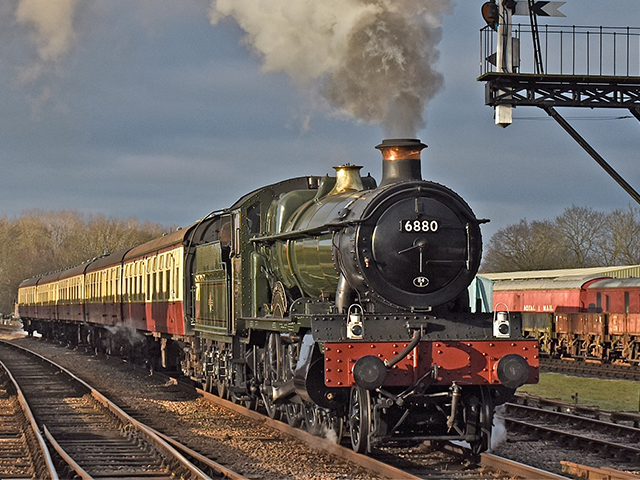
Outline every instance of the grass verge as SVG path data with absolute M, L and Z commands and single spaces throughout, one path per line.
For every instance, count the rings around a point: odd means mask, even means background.
M 520 386 L 518 391 L 540 396 L 545 398 L 554 399 L 570 403 L 576 403 L 576 394 L 578 404 L 583 405 L 596 406 L 606 410 L 633 412 L 638 412 L 640 405 L 640 382 L 621 380 L 608 380 L 569 376 L 556 373 L 542 373 L 538 384 Z

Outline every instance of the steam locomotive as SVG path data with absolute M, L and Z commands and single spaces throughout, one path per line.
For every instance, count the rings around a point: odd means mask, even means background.
M 480 223 L 464 200 L 450 189 L 421 178 L 421 150 L 427 146 L 414 139 L 393 139 L 376 146 L 383 155 L 383 176 L 379 186 L 371 176 L 361 177 L 359 165 L 336 166 L 336 176 L 293 178 L 252 191 L 227 209 L 213 212 L 193 225 L 132 249 L 108 255 L 60 272 L 25 280 L 18 289 L 18 309 L 26 330 L 71 343 L 84 343 L 106 352 L 136 355 L 159 367 L 176 368 L 209 390 L 317 434 L 348 434 L 353 449 L 365 454 L 381 443 L 455 439 L 469 442 L 476 454 L 489 448 L 495 406 L 507 400 L 520 385 L 538 381 L 538 342 L 522 336 L 520 316 L 503 313 L 471 313 L 467 291 L 481 260 Z

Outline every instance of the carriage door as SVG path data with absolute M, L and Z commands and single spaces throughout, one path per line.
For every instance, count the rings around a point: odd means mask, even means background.
M 241 229 L 241 213 L 240 210 L 233 212 L 232 223 L 232 229 L 233 233 L 232 238 L 232 251 L 231 255 L 232 275 L 232 298 L 233 304 L 232 309 L 233 313 L 232 318 L 233 322 L 243 315 L 242 280 L 242 241 L 243 241 Z
M 196 256 L 194 276 L 194 289 L 195 323 L 194 330 L 205 333 L 226 335 L 229 331 L 229 286 L 227 268 L 222 259 L 222 249 L 220 240 L 196 247 Z

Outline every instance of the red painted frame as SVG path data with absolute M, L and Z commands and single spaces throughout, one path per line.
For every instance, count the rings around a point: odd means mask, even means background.
M 451 385 L 454 381 L 461 385 L 500 385 L 496 369 L 500 359 L 509 354 L 520 354 L 532 368 L 527 383 L 537 383 L 539 373 L 538 344 L 537 340 L 484 340 L 479 341 L 424 341 L 419 343 L 414 350 L 389 371 L 383 386 L 408 386 L 416 384 L 421 377 L 428 373 L 433 364 L 438 365 L 438 376 L 434 383 L 441 385 Z M 353 367 L 358 359 L 367 355 L 374 355 L 384 360 L 394 358 L 409 343 L 395 342 L 379 342 L 375 343 L 353 342 L 325 343 L 324 353 L 325 361 L 325 385 L 332 387 L 356 386 L 353 376 Z

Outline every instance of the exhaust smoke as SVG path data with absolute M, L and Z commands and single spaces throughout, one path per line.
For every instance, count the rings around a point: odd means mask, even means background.
M 40 62 L 22 70 L 21 81 L 28 83 L 37 80 L 42 73 L 44 64 L 58 61 L 68 50 L 74 37 L 73 26 L 73 16 L 79 0 L 20 0 L 15 11 L 15 16 L 18 23 L 33 27 L 34 31 L 34 40 L 37 46 Z
M 244 41 L 251 50 L 262 58 L 264 71 L 284 71 L 299 85 L 314 84 L 332 107 L 342 114 L 370 123 L 381 125 L 387 137 L 396 138 L 407 137 L 414 138 L 419 130 L 425 126 L 424 109 L 427 102 L 436 94 L 443 84 L 443 76 L 433 68 L 439 54 L 435 47 L 441 39 L 441 17 L 451 11 L 451 0 L 327 0 L 320 2 L 313 0 L 212 0 L 210 16 L 213 25 L 225 17 L 232 17 L 246 33 Z

